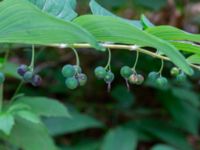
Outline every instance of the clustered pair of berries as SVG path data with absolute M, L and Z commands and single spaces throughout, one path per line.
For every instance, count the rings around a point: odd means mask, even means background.
M 170 72 L 172 76 L 176 77 L 176 81 L 180 83 L 184 82 L 186 79 L 187 78 L 183 71 L 179 71 L 181 70 L 176 67 L 174 67 L 170 70 L 172 71 Z
M 153 82 L 157 84 L 155 85 L 160 88 L 166 88 L 168 84 L 168 82 L 167 78 L 163 77 L 160 72 L 150 72 L 148 76 L 148 79 Z
M 83 73 L 82 74 L 82 70 L 80 66 L 78 65 L 72 65 L 69 64 L 65 65 L 62 69 L 62 73 L 65 78 L 66 78 L 65 83 L 67 87 L 68 88 L 72 90 L 76 89 L 79 86 L 84 86 L 86 84 L 87 80 L 87 76 Z
M 19 66 L 17 70 L 18 74 L 23 78 L 24 82 L 29 83 L 30 83 L 34 86 L 36 86 L 36 87 L 41 85 L 42 80 L 40 76 L 39 75 L 34 73 L 31 68 L 26 65 L 23 64 Z
M 5 76 L 1 71 L 0 73 L 0 84 L 3 84 L 5 80 Z
M 140 85 L 144 82 L 144 78 L 141 74 L 137 74 L 137 73 L 134 69 L 129 67 L 130 66 L 123 66 L 120 71 L 121 76 L 125 79 L 127 83 L 133 84 Z

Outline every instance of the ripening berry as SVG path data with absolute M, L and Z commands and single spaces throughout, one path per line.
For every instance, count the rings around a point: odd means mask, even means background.
M 82 73 L 78 75 L 77 78 L 80 86 L 84 86 L 86 84 L 87 80 L 87 76 L 84 74 Z
M 108 83 L 112 83 L 115 77 L 113 73 L 110 71 L 108 71 L 105 76 L 104 79 L 105 82 Z
M 150 72 L 148 76 L 148 78 L 150 81 L 154 81 L 159 77 L 159 73 L 157 72 Z
M 65 83 L 67 87 L 68 88 L 72 90 L 76 89 L 77 88 L 79 83 L 78 84 L 78 80 L 74 77 L 71 77 L 66 79 Z
M 133 72 L 131 68 L 127 66 L 123 66 L 120 71 L 121 76 L 126 79 L 128 79 L 131 75 Z
M 4 80 L 5 82 L 5 77 L 3 73 L 1 71 L 0 73 L 0 84 L 3 84 Z
M 33 76 L 33 72 L 29 71 L 28 71 L 24 74 L 23 78 L 25 82 L 30 82 L 32 80 Z
M 78 73 L 78 74 L 82 72 L 82 70 L 80 66 L 76 65 L 72 66 L 74 67 L 76 73 Z
M 167 78 L 163 77 L 160 77 L 156 79 L 156 85 L 161 88 L 165 88 L 168 84 L 168 82 Z
M 184 82 L 185 80 L 186 82 L 186 78 L 187 78 L 185 74 L 183 73 L 180 74 L 176 76 L 176 80 L 180 83 Z
M 17 69 L 17 73 L 22 76 L 24 76 L 24 75 L 28 70 L 28 66 L 26 65 L 20 65 Z
M 177 76 L 180 72 L 178 68 L 177 67 L 173 67 L 170 72 L 172 76 Z
M 129 78 L 128 80 L 130 82 L 128 83 L 135 84 L 138 82 L 138 78 L 136 74 L 132 74 Z
M 74 67 L 71 65 L 65 65 L 62 69 L 62 73 L 64 77 L 68 78 L 69 77 L 73 77 L 74 76 L 76 72 Z
M 104 79 L 107 73 L 105 68 L 100 66 L 96 68 L 94 72 L 95 72 L 95 76 L 99 79 Z
M 41 77 L 38 75 L 34 75 L 32 79 L 32 82 L 31 82 L 33 86 L 35 86 L 36 87 L 41 85 L 42 81 Z
M 144 77 L 142 75 L 138 74 L 137 77 L 137 82 L 136 83 L 137 85 L 141 85 L 144 81 Z

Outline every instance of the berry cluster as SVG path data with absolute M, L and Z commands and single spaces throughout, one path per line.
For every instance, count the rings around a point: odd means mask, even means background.
M 20 65 L 17 70 L 18 73 L 23 79 L 26 83 L 30 83 L 34 86 L 36 87 L 41 85 L 42 81 L 41 77 L 37 74 L 33 74 L 35 73 L 26 65 Z
M 129 82 L 131 84 L 141 85 L 144 81 L 144 77 L 140 74 L 137 74 L 136 71 L 133 71 L 135 70 L 127 66 L 123 66 L 120 71 L 121 76 L 125 79 L 127 83 Z
M 179 71 L 181 70 L 176 67 L 174 67 L 170 70 L 172 71 L 170 72 L 172 76 L 176 77 L 176 81 L 179 83 L 181 83 L 185 81 L 187 77 L 186 76 L 182 71 Z
M 0 84 L 3 84 L 5 80 L 5 76 L 1 71 L 0 73 Z
M 156 83 L 157 87 L 162 88 L 166 88 L 168 84 L 168 82 L 167 78 L 163 77 L 159 72 L 150 72 L 148 76 L 148 79 L 151 81 Z
M 68 64 L 66 65 L 62 68 L 62 73 L 65 78 L 66 78 L 65 83 L 67 87 L 68 88 L 72 90 L 76 89 L 79 86 L 84 86 L 86 84 L 87 80 L 87 76 L 83 73 L 82 74 L 82 70 L 80 66 L 76 65 L 73 66 L 73 65 Z

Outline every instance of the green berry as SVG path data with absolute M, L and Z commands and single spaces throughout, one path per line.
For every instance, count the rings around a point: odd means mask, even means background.
M 173 67 L 170 72 L 172 76 L 177 76 L 179 73 L 179 69 L 177 67 Z
M 185 74 L 183 73 L 180 74 L 176 76 L 176 80 L 180 83 L 184 82 L 185 80 L 186 82 L 186 78 L 187 78 Z
M 136 74 L 132 74 L 128 79 L 129 83 L 134 84 L 136 84 L 138 82 L 138 78 Z
M 144 77 L 142 75 L 138 74 L 137 77 L 137 82 L 136 83 L 137 85 L 141 85 L 144 81 Z
M 4 80 L 5 82 L 5 77 L 3 73 L 1 71 L 0 73 L 0 84 L 3 84 Z
M 30 82 L 32 80 L 33 76 L 33 72 L 29 71 L 28 71 L 24 74 L 23 78 L 25 82 Z
M 99 79 L 104 79 L 107 73 L 105 68 L 100 66 L 96 68 L 94 72 L 95 72 L 95 76 Z
M 78 74 L 82 72 L 82 70 L 80 66 L 76 65 L 72 66 L 74 67 L 76 73 L 78 73 Z
M 167 78 L 163 77 L 159 77 L 158 79 L 157 77 L 156 84 L 157 86 L 161 88 L 165 88 L 168 84 L 168 82 Z
M 114 78 L 115 78 L 114 74 L 110 71 L 108 71 L 105 76 L 104 79 L 104 81 L 107 83 L 109 83 L 113 82 Z
M 62 73 L 64 77 L 68 78 L 69 77 L 73 77 L 75 74 L 75 70 L 73 66 L 71 65 L 65 65 L 62 69 Z
M 74 77 L 71 77 L 66 79 L 65 83 L 67 87 L 68 88 L 72 90 L 76 89 L 77 88 L 79 83 L 78 84 L 78 80 Z
M 84 86 L 86 84 L 87 80 L 87 76 L 86 75 L 81 73 L 82 74 L 79 74 L 77 78 L 78 78 L 78 83 L 79 81 L 80 86 Z
M 154 81 L 159 77 L 159 73 L 157 72 L 150 72 L 148 76 L 148 78 L 150 81 Z
M 127 79 L 128 78 L 130 77 L 133 72 L 131 68 L 127 66 L 125 66 L 121 68 L 120 73 L 122 77 Z

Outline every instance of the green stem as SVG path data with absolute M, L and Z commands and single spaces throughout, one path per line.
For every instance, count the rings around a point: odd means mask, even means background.
M 165 60 L 161 59 L 161 67 L 159 71 L 160 76 L 162 76 L 162 72 L 164 67 L 164 61 Z
M 0 114 L 2 112 L 3 102 L 3 84 L 1 84 L 0 87 Z
M 134 65 L 132 69 L 135 73 L 136 72 L 136 68 L 139 58 L 139 51 L 137 49 L 136 58 Z
M 111 70 L 111 60 L 112 58 L 111 51 L 108 47 L 108 61 L 106 67 L 105 65 L 105 69 L 107 69 Z
M 35 58 L 35 47 L 36 46 L 32 45 L 32 51 L 31 62 L 29 67 L 31 70 L 32 72 L 34 70 L 34 66 Z
M 73 51 L 76 57 L 76 65 L 79 66 L 80 66 L 80 63 L 79 56 L 75 48 L 71 47 L 71 48 Z
M 23 80 L 21 81 L 20 82 L 16 90 L 15 89 L 15 94 L 14 92 L 12 99 L 11 97 L 11 102 L 13 102 L 13 101 L 20 90 L 24 82 Z

